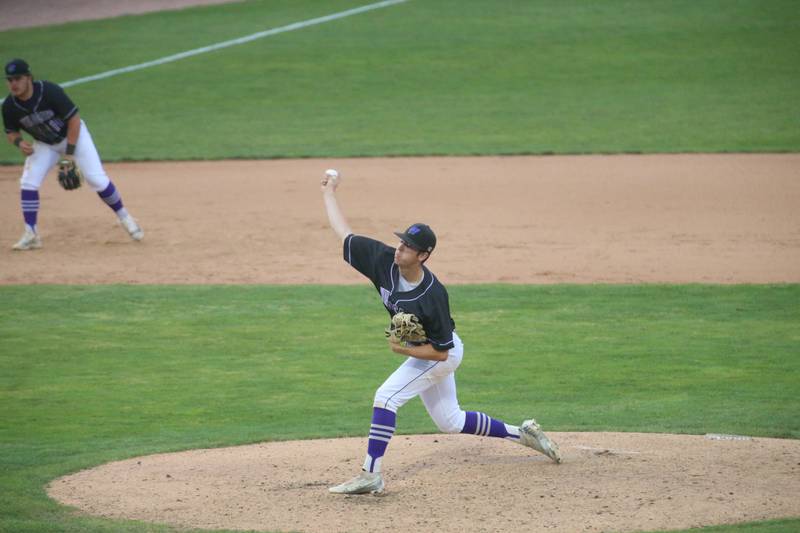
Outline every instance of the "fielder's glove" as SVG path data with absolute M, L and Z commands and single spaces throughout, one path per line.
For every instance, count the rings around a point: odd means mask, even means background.
M 68 158 L 64 158 L 59 161 L 58 180 L 59 184 L 66 190 L 73 190 L 79 188 L 82 182 L 82 175 L 74 160 Z
M 417 316 L 409 313 L 399 312 L 392 317 L 390 327 L 385 330 L 386 337 L 393 343 L 403 343 L 408 342 L 419 343 L 427 341 L 427 336 L 425 331 Z

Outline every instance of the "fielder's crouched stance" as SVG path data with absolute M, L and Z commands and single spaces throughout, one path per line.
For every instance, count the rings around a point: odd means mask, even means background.
M 424 341 L 399 343 L 394 336 L 390 337 L 389 346 L 392 351 L 408 357 L 376 392 L 367 452 L 361 474 L 343 484 L 330 488 L 330 492 L 342 494 L 380 493 L 385 489 L 380 464 L 396 427 L 396 414 L 400 407 L 418 395 L 440 431 L 450 433 L 462 433 L 505 438 L 541 452 L 560 464 L 561 458 L 557 445 L 548 438 L 533 419 L 524 421 L 520 427 L 507 424 L 480 412 L 463 411 L 458 404 L 454 374 L 462 360 L 464 349 L 450 314 L 448 295 L 445 288 L 424 264 L 435 248 L 436 236 L 426 224 L 415 223 L 403 232 L 395 232 L 400 241 L 396 249 L 376 240 L 353 234 L 338 205 L 335 195 L 339 175 L 331 171 L 322 181 L 322 192 L 331 227 L 343 241 L 344 260 L 373 282 L 390 317 L 400 313 L 409 313 L 417 316 L 428 338 Z
M 37 218 L 40 205 L 39 189 L 48 171 L 59 164 L 59 183 L 67 190 L 79 188 L 83 179 L 115 213 L 131 238 L 137 241 L 142 240 L 144 232 L 124 207 L 120 194 L 106 174 L 88 129 L 79 116 L 78 109 L 59 85 L 47 81 L 33 80 L 29 66 L 24 60 L 14 59 L 5 65 L 5 74 L 10 93 L 3 102 L 2 111 L 5 130 L 10 143 L 15 145 L 26 157 L 21 182 L 21 204 L 25 227 L 23 235 L 13 247 L 14 250 L 30 250 L 42 247 L 42 242 L 37 230 Z M 24 130 L 35 139 L 32 144 L 23 139 L 20 130 Z

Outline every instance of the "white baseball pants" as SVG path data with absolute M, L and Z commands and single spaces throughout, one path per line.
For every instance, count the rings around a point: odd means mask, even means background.
M 466 415 L 460 408 L 457 398 L 454 373 L 460 364 L 463 356 L 463 344 L 458 336 L 453 332 L 455 347 L 448 351 L 447 361 L 429 361 L 409 357 L 381 386 L 376 392 L 374 406 L 390 410 L 396 413 L 400 407 L 418 395 L 440 431 L 448 433 L 458 433 L 463 429 Z
M 20 181 L 22 190 L 38 190 L 47 174 L 58 162 L 65 153 L 66 139 L 55 145 L 51 145 L 38 141 L 34 141 L 33 146 L 34 153 L 25 159 L 23 174 Z M 100 158 L 88 129 L 81 119 L 80 132 L 76 146 L 74 158 L 86 181 L 96 193 L 106 189 L 110 181 L 102 165 Z

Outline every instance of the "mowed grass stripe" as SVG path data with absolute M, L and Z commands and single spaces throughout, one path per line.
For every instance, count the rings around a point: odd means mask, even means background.
M 508 0 L 487 5 L 479 0 L 444 0 L 436 2 L 414 1 L 86 85 L 70 88 L 105 160 L 196 159 L 456 154 L 796 151 L 800 145 L 800 92 L 798 22 L 792 1 L 677 0 L 646 2 L 611 0 L 605 2 Z M 363 5 L 359 2 L 277 1 L 244 3 L 0 33 L 0 50 L 29 59 L 37 76 L 53 80 L 69 80 L 257 32 Z M 20 162 L 19 154 L 9 145 L 1 145 L 0 161 Z

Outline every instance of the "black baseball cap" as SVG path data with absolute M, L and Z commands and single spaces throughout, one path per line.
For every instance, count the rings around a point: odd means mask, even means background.
M 431 253 L 435 247 L 437 240 L 433 231 L 428 225 L 421 223 L 415 223 L 410 226 L 403 232 L 393 232 L 396 236 L 416 250 Z
M 22 75 L 31 75 L 30 68 L 27 62 L 21 59 L 13 59 L 5 65 L 4 73 L 6 77 Z

